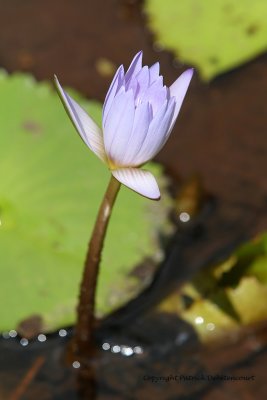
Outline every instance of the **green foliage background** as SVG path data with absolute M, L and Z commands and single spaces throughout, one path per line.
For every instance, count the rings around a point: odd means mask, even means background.
M 165 0 L 145 0 L 145 7 L 149 26 L 153 33 L 157 42 L 164 47 L 172 51 L 179 61 L 197 67 L 203 79 L 208 80 L 221 73 L 238 66 L 267 50 L 267 2 L 262 0 Z

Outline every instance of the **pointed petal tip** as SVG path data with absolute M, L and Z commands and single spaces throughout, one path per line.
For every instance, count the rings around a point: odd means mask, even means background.
M 61 86 L 58 79 L 56 74 L 54 74 L 53 78 L 55 79 L 53 79 L 56 86 L 59 87 Z
M 121 74 L 122 71 L 124 75 L 124 67 L 122 63 L 118 68 L 117 70 L 118 74 Z
M 58 87 L 59 85 L 59 81 L 56 74 L 53 75 L 53 80 L 56 86 Z
M 66 112 L 81 138 L 84 142 L 101 160 L 105 162 L 106 158 L 103 140 L 101 128 L 100 130 L 99 126 L 95 122 L 79 104 L 70 96 L 64 90 L 61 86 L 55 74 L 54 76 L 54 80 L 57 92 Z
M 160 201 L 161 199 L 161 194 L 159 194 L 159 196 L 155 198 L 149 198 L 152 200 L 156 201 Z
M 192 77 L 194 73 L 195 69 L 194 68 L 190 68 L 186 70 L 179 76 L 182 76 L 190 80 L 191 80 Z
M 136 54 L 133 58 L 133 60 L 139 61 L 139 58 L 141 60 L 141 64 L 142 64 L 143 52 L 143 50 L 140 50 L 140 51 L 136 53 Z
M 54 82 L 56 90 L 60 98 L 63 103 L 63 104 L 65 108 L 65 100 L 64 100 L 66 95 L 58 79 L 56 74 L 54 74 Z
M 169 86 L 171 96 L 177 97 L 176 98 L 177 102 L 177 110 L 176 117 L 179 110 L 184 98 L 190 83 L 194 72 L 194 68 L 189 68 L 182 73 L 170 87 Z

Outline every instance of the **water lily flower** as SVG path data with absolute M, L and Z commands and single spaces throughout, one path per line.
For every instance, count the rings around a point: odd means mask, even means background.
M 160 199 L 160 192 L 156 180 L 150 172 L 140 168 L 144 164 L 155 156 L 162 148 L 168 139 L 178 115 L 193 74 L 192 68 L 187 70 L 169 87 L 164 86 L 162 77 L 159 73 L 159 62 L 150 67 L 142 65 L 142 52 L 139 52 L 133 59 L 126 73 L 122 64 L 118 69 L 113 79 L 104 102 L 102 120 L 102 130 L 75 100 L 70 97 L 62 88 L 55 76 L 56 86 L 64 106 L 80 136 L 85 143 L 108 167 L 113 175 L 118 181 L 140 194 L 151 199 Z

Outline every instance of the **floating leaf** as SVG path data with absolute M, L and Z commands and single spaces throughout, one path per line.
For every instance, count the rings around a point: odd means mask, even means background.
M 36 315 L 42 317 L 44 331 L 49 331 L 74 322 L 78 289 L 88 241 L 96 216 L 98 208 L 109 179 L 109 173 L 103 164 L 89 151 L 76 134 L 64 111 L 57 95 L 48 83 L 37 84 L 30 76 L 19 75 L 7 76 L 1 71 L 0 78 L 0 219 L 0 252 L 1 256 L 0 269 L 1 276 L 0 287 L 0 331 L 16 327 L 20 321 Z M 129 276 L 130 271 L 146 257 L 152 257 L 159 252 L 156 241 L 155 222 L 154 215 L 161 216 L 160 223 L 164 222 L 166 210 L 163 202 L 152 202 L 123 187 L 119 195 L 112 218 L 105 245 L 97 296 L 97 306 L 98 314 L 106 313 L 137 294 L 142 286 L 135 276 Z M 101 106 L 95 102 L 84 101 L 75 92 L 74 95 L 99 123 L 101 118 Z M 152 165 L 154 172 L 162 178 L 159 166 Z
M 160 45 L 164 46 L 173 51 L 176 57 L 181 61 L 198 68 L 203 79 L 208 80 L 221 73 L 238 66 L 252 59 L 267 49 L 267 26 L 266 22 L 267 4 L 265 0 L 257 0 L 253 1 L 245 0 L 171 0 L 146 0 L 145 9 L 148 15 L 148 23 Z
M 241 246 L 227 259 L 220 264 L 205 268 L 196 274 L 192 281 L 187 283 L 177 290 L 169 294 L 158 306 L 158 310 L 174 314 L 192 324 L 202 340 L 218 339 L 222 336 L 238 329 L 243 325 L 251 324 L 263 320 L 267 319 L 267 237 L 266 233 L 246 243 Z
M 255 276 L 260 282 L 266 284 L 267 286 L 267 255 L 264 256 L 256 258 L 254 262 L 251 265 L 248 271 L 247 275 L 251 276 Z
M 239 284 L 236 288 L 227 290 L 229 297 L 236 311 L 239 315 L 242 323 L 247 324 L 255 322 L 262 320 L 267 319 L 267 286 L 259 282 L 256 277 L 250 276 L 252 277 L 243 277 Z
M 216 304 L 208 300 L 203 300 L 203 299 L 195 302 L 189 309 L 185 310 L 181 313 L 181 317 L 186 321 L 194 326 L 198 334 L 202 340 L 217 339 L 221 337 L 225 334 L 232 330 L 236 330 L 238 327 L 237 321 L 227 314 L 222 311 Z

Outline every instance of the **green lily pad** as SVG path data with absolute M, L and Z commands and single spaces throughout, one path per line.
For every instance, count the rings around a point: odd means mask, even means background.
M 244 244 L 234 251 L 230 257 L 217 265 L 213 265 L 202 270 L 195 275 L 191 282 L 186 283 L 180 288 L 166 296 L 158 306 L 158 310 L 161 311 L 174 314 L 192 324 L 199 336 L 204 341 L 208 341 L 212 339 L 217 339 L 236 331 L 243 326 L 259 322 L 267 319 L 267 233 L 263 234 Z
M 262 320 L 267 319 L 267 285 L 262 284 L 256 277 L 252 276 L 250 277 L 243 277 L 239 284 L 236 288 L 231 288 L 227 289 L 228 294 L 231 301 L 243 324 L 248 324 Z
M 260 282 L 266 285 L 267 287 L 267 255 L 261 257 L 257 257 L 255 260 L 251 265 L 248 271 L 247 275 L 251 276 L 255 276 L 258 280 Z
M 221 73 L 238 66 L 254 58 L 267 49 L 267 26 L 266 22 L 267 4 L 265 0 L 257 0 L 253 1 L 245 0 L 164 0 L 146 0 L 145 9 L 148 16 L 148 23 L 150 28 L 154 33 L 156 41 L 162 46 L 171 50 L 179 60 L 190 65 L 194 65 L 198 68 L 203 79 L 208 80 Z
M 74 323 L 75 318 L 75 309 L 82 270 L 88 242 L 98 209 L 109 179 L 109 171 L 80 140 L 68 118 L 54 89 L 47 83 L 36 83 L 31 77 L 19 74 L 8 76 L 2 71 L 0 77 L 0 250 L 1 257 L 0 268 L 1 277 L 0 286 L 0 331 L 15 328 L 21 321 L 36 315 L 42 317 L 42 330 L 51 331 L 61 326 Z M 152 202 L 123 187 L 119 194 L 106 239 L 97 296 L 97 315 L 103 315 L 133 297 L 142 289 L 142 285 L 136 277 L 129 275 L 131 270 L 146 257 L 154 257 L 159 253 L 154 214 L 162 216 L 161 223 L 165 220 L 166 211 L 164 202 Z M 100 104 L 83 100 L 77 93 L 72 93 L 99 123 L 101 119 L 101 108 Z M 164 182 L 159 165 L 148 165 L 153 170 Z

